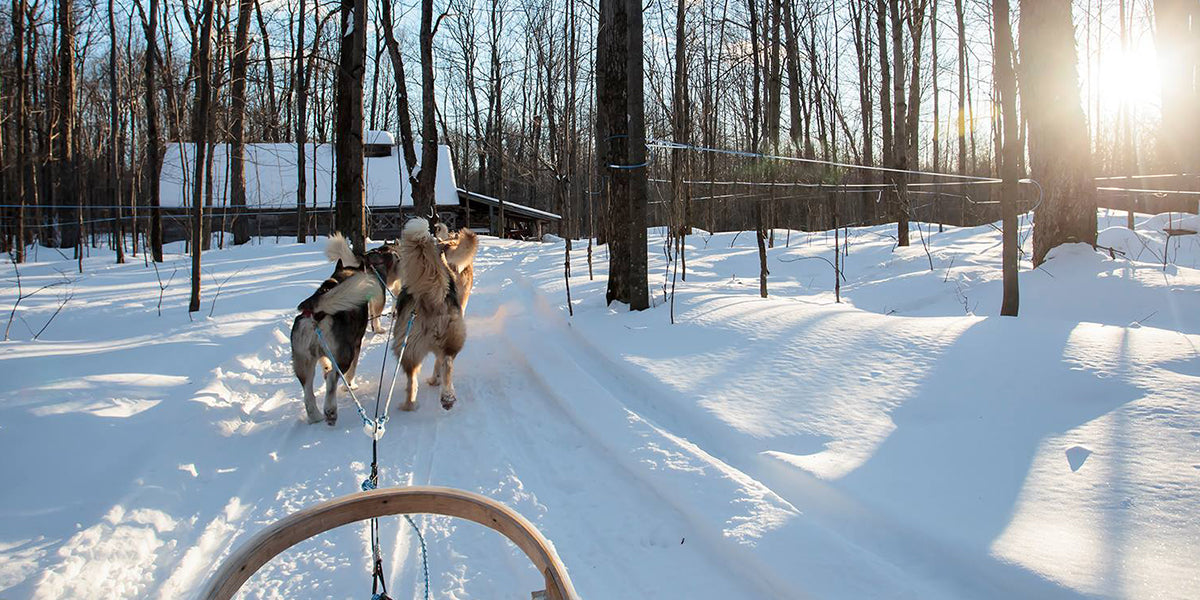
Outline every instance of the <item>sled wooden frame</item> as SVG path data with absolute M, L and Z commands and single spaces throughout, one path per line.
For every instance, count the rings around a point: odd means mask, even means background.
M 435 514 L 466 519 L 490 528 L 504 535 L 526 554 L 545 579 L 545 593 L 534 592 L 534 597 L 543 597 L 549 600 L 576 600 L 575 591 L 564 566 L 546 539 L 527 519 L 503 504 L 480 495 L 451 488 L 432 486 L 414 486 L 399 488 L 386 488 L 355 493 L 310 507 L 283 518 L 257 534 L 234 552 L 208 581 L 199 597 L 206 600 L 229 600 L 238 592 L 244 583 L 268 561 L 297 543 L 334 528 L 375 517 L 420 513 Z

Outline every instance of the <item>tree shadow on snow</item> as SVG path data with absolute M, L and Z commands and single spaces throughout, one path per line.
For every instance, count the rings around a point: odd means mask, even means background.
M 1128 383 L 1107 377 L 1069 358 L 1071 337 L 1078 324 L 1069 322 L 1017 320 L 993 317 L 974 324 L 937 358 L 937 362 L 914 394 L 891 413 L 896 428 L 868 460 L 837 484 L 898 518 L 906 525 L 981 553 L 979 557 L 991 555 L 991 546 L 1009 524 L 1034 459 L 1045 438 L 1064 433 L 1144 396 L 1146 391 Z M 1072 475 L 1071 465 L 1066 457 L 1061 464 L 1063 478 Z M 1126 362 L 1126 348 L 1120 347 L 1120 362 Z M 1076 595 L 1069 590 L 1060 589 L 1064 595 Z

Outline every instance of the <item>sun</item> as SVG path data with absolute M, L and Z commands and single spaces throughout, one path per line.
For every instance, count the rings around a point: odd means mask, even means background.
M 1092 115 L 1099 101 L 1100 118 L 1104 121 L 1116 119 L 1121 106 L 1126 103 L 1132 112 L 1130 117 L 1140 121 L 1159 112 L 1161 103 L 1161 81 L 1157 56 L 1151 36 L 1146 35 L 1134 40 L 1127 51 L 1123 52 L 1118 44 L 1106 44 L 1099 55 L 1100 59 L 1098 66 L 1094 56 L 1091 61 L 1086 61 L 1086 57 L 1081 57 L 1083 93 L 1089 94 L 1087 112 Z

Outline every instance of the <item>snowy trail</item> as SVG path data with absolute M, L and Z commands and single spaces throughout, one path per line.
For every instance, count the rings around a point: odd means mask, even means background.
M 412 467 L 397 471 L 400 481 L 454 486 L 477 490 L 505 501 L 534 520 L 557 546 L 564 561 L 585 567 L 570 571 L 580 594 L 625 596 L 648 593 L 653 596 L 724 597 L 761 594 L 754 583 L 743 582 L 705 545 L 687 542 L 691 525 L 672 509 L 666 499 L 615 465 L 610 452 L 573 424 L 553 397 L 537 380 L 513 338 L 514 332 L 531 326 L 527 304 L 511 297 L 512 281 L 489 279 L 490 258 L 485 255 L 477 263 L 478 284 L 469 306 L 470 347 L 457 362 L 457 386 L 462 402 L 447 414 L 438 407 L 433 393 L 425 389 L 415 420 L 401 413 L 393 420 L 392 443 L 413 451 Z M 486 596 L 506 571 L 533 589 L 539 578 L 522 557 L 506 551 L 496 558 L 462 549 L 488 546 L 495 533 L 441 518 L 429 518 L 431 562 L 445 563 L 453 556 L 471 565 L 454 574 L 445 589 L 469 597 Z M 421 584 L 414 569 L 420 563 L 414 549 L 404 559 L 403 589 Z M 647 562 L 640 566 L 621 558 L 615 564 L 619 577 L 610 568 L 588 569 L 614 557 L 641 557 Z M 660 570 L 699 574 L 686 580 L 662 578 Z M 421 440 L 415 445 L 406 444 L 408 437 Z
M 1193 597 L 1200 592 L 1200 572 L 1190 558 L 1200 551 L 1200 410 L 1193 401 L 1200 393 L 1200 245 L 1185 246 L 1170 268 L 1065 247 L 1042 271 L 1022 273 L 1022 318 L 1013 321 L 962 313 L 998 297 L 995 232 L 955 228 L 931 237 L 932 257 L 917 249 L 895 249 L 880 231 L 853 231 L 844 304 L 833 304 L 820 261 L 787 262 L 828 251 L 821 234 L 796 234 L 792 246 L 771 249 L 772 299 L 757 299 L 755 242 L 725 234 L 690 238 L 689 278 L 676 301 L 677 325 L 668 325 L 664 307 L 634 315 L 603 304 L 603 258 L 591 282 L 581 251 L 573 259 L 574 319 L 563 308 L 562 245 L 486 240 L 478 255 L 476 287 L 468 308 L 469 339 L 455 370 L 460 402 L 448 413 L 424 385 L 418 412 L 394 414 L 380 448 L 382 485 L 435 484 L 473 490 L 506 503 L 535 523 L 554 544 L 584 598 L 964 598 Z M 13 340 L 0 348 L 0 481 L 0 598 L 187 598 L 235 544 L 290 511 L 360 489 L 371 447 L 343 390 L 337 427 L 306 424 L 289 358 L 291 310 L 329 271 L 316 243 L 247 246 L 205 254 L 206 279 L 228 280 L 210 318 L 187 319 L 186 280 L 176 278 L 157 317 L 158 281 L 141 263 L 113 267 L 103 255 L 89 259 L 72 301 L 40 342 L 28 339 L 58 307 L 53 294 L 22 301 Z M 491 530 L 444 517 L 419 516 L 429 552 L 431 591 L 436 598 L 518 597 L 540 587 L 540 577 L 520 552 Z M 304 542 L 268 564 L 247 586 L 247 598 L 344 597 L 365 593 L 369 585 L 367 525 L 358 523 Z M 392 597 L 421 597 L 423 584 L 417 540 L 403 518 L 381 521 Z M 367 336 L 357 393 L 370 408 L 378 388 L 385 336 Z M 24 285 L 49 284 L 74 265 L 55 259 L 22 266 Z M 1133 251 L 1155 241 L 1155 232 L 1107 229 L 1106 244 Z M 161 276 L 187 263 L 176 247 Z M 0 289 L 0 313 L 12 305 L 12 289 Z M 661 277 L 663 261 L 652 253 L 652 279 Z
M 939 597 L 1009 597 L 1076 598 L 1078 594 L 985 555 L 964 555 L 962 548 L 950 548 L 914 530 L 896 524 L 844 492 L 757 449 L 722 432 L 712 422 L 671 413 L 662 401 L 678 392 L 624 363 L 593 341 L 604 337 L 601 332 L 583 333 L 587 326 L 566 326 L 557 313 L 523 277 L 517 292 L 522 304 L 533 307 L 539 318 L 513 335 L 514 352 L 528 361 L 537 377 L 573 390 L 559 400 L 570 411 L 573 396 L 609 399 L 612 409 L 623 411 L 644 430 L 639 435 L 654 440 L 650 445 L 672 446 L 674 469 L 689 460 L 716 468 L 771 497 L 805 523 L 780 525 L 782 547 L 755 553 L 731 552 L 748 578 L 774 581 L 773 597 L 799 597 L 805 588 L 819 597 L 872 596 L 888 589 L 888 596 Z M 595 413 L 577 415 L 576 424 L 600 440 L 609 439 L 615 455 L 623 447 L 643 447 L 647 442 L 613 438 L 614 426 L 596 424 Z M 682 512 L 693 511 L 697 526 L 721 522 L 722 514 L 704 511 L 704 499 L 687 494 L 675 494 L 674 501 Z M 715 546 L 728 545 L 718 527 L 708 539 Z M 769 531 L 746 537 L 757 545 L 771 536 Z M 634 476 L 648 477 L 635 465 L 629 471 Z M 829 577 L 829 573 L 850 567 L 843 576 Z M 595 387 L 581 395 L 583 380 Z M 779 573 L 789 573 L 790 584 L 779 580 Z M 746 494 L 730 493 L 730 498 L 743 498 Z M 773 554 L 786 560 L 773 561 Z
M 49 484 L 51 498 L 75 498 L 48 510 L 53 519 L 27 528 L 30 535 L 5 555 L 32 557 L 22 566 L 4 568 L 7 595 L 44 598 L 106 593 L 114 597 L 175 597 L 193 590 L 231 547 L 264 524 L 303 506 L 354 491 L 365 474 L 370 448 L 346 393 L 340 395 L 340 420 L 335 428 L 302 423 L 286 340 L 292 311 L 276 310 L 240 332 L 234 345 L 226 338 L 208 344 L 223 361 L 204 353 L 186 358 L 220 365 L 179 378 L 177 394 L 123 413 L 120 452 L 93 451 L 111 445 L 95 413 L 115 415 L 110 407 L 88 408 L 94 414 L 71 417 L 67 445 L 38 431 L 2 428 L 6 448 L 21 447 L 33 464 L 8 466 L 17 480 L 34 481 L 43 466 L 66 465 L 69 473 Z M 690 539 L 690 525 L 654 491 L 615 466 L 608 452 L 572 424 L 527 369 L 509 359 L 515 349 L 507 337 L 516 322 L 526 327 L 520 305 L 504 299 L 505 283 L 489 279 L 487 258 L 480 260 L 479 284 L 471 301 L 470 344 L 458 363 L 459 406 L 447 413 L 438 406 L 434 390 L 422 389 L 417 413 L 395 413 L 380 448 L 383 485 L 423 483 L 460 487 L 498 498 L 532 519 L 559 548 L 582 595 L 594 597 L 653 596 L 726 597 L 761 594 L 754 582 L 742 581 L 711 549 Z M 468 523 L 427 516 L 416 519 L 427 539 L 433 592 L 444 599 L 519 594 L 540 588 L 540 577 L 519 552 L 494 532 Z M 345 595 L 368 585 L 366 527 L 351 526 L 298 546 L 267 566 L 247 584 L 248 597 L 291 597 L 315 594 Z M 416 540 L 402 519 L 389 519 L 382 524 L 393 590 L 418 591 L 422 584 Z M 385 336 L 374 336 L 366 343 L 357 393 L 369 407 L 375 396 Z M 107 353 L 79 353 L 70 368 L 81 373 L 111 371 L 119 360 Z M 48 487 L 19 484 L 5 492 L 4 506 L 36 505 Z M 29 351 L 9 362 L 27 366 L 49 360 L 50 353 Z M 131 391 L 123 379 L 109 378 L 108 396 Z M 42 386 L 46 403 L 59 402 L 60 385 Z M 81 533 L 62 528 L 64 512 L 80 523 Z M 329 267 L 308 262 L 309 278 L 320 278 Z M 205 345 L 202 326 L 183 336 Z M 25 527 L 5 525 L 5 536 L 23 536 Z M 663 570 L 695 574 L 685 578 L 662 577 Z M 58 539 L 36 538 L 33 531 L 47 531 Z M 23 515 L 5 509 L 5 522 Z M 145 385 L 145 376 L 127 379 Z

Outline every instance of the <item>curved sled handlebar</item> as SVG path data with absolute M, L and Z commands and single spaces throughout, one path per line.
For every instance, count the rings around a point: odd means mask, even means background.
M 503 504 L 475 493 L 445 487 L 427 486 L 414 486 L 401 488 L 387 488 L 355 493 L 310 507 L 283 518 L 257 534 L 233 553 L 207 582 L 199 597 L 205 600 L 229 600 L 262 565 L 297 543 L 334 528 L 374 517 L 414 513 L 429 513 L 466 519 L 490 528 L 504 535 L 526 554 L 545 579 L 545 599 L 550 600 L 576 600 L 575 591 L 566 570 L 551 545 L 527 519 Z

